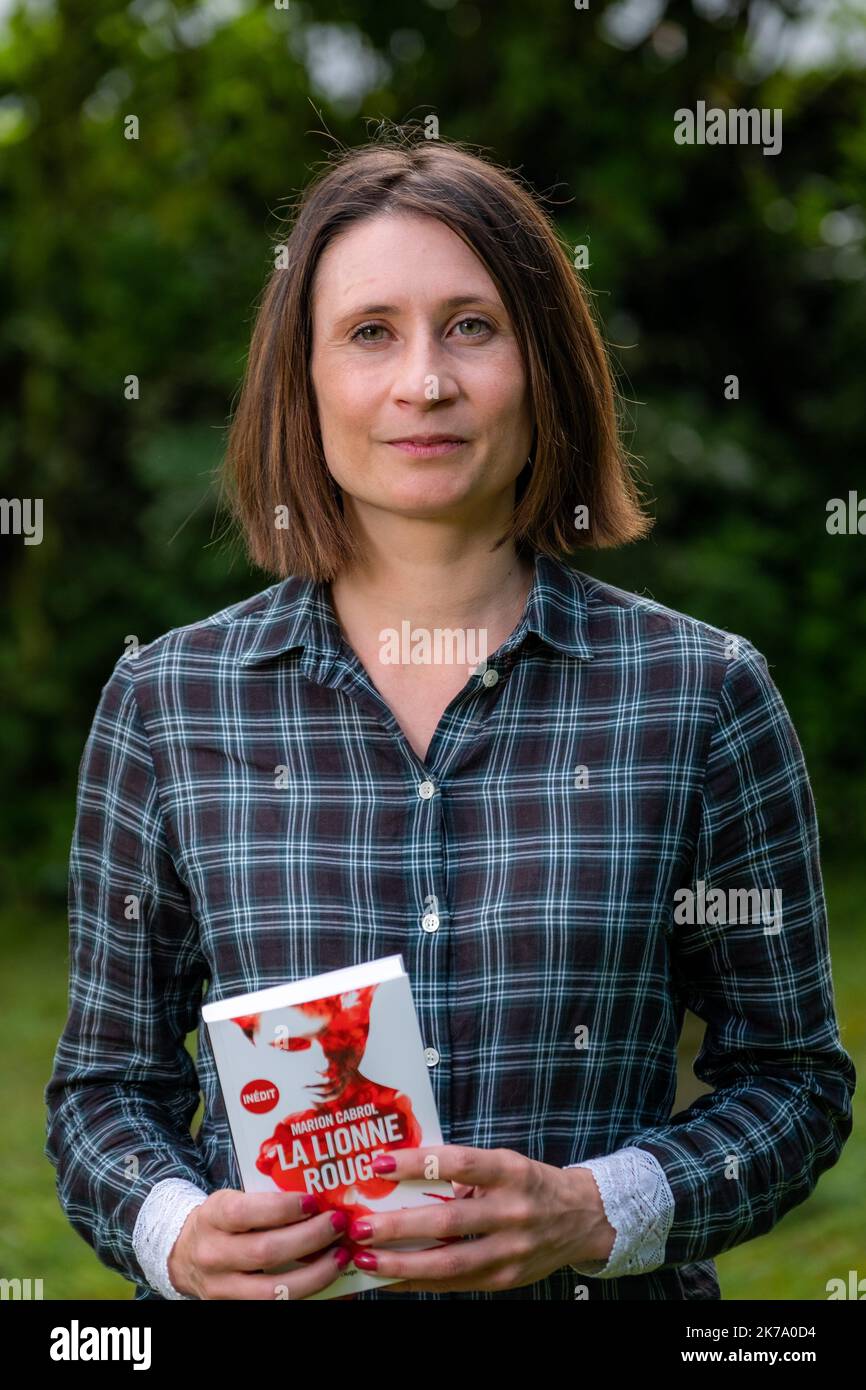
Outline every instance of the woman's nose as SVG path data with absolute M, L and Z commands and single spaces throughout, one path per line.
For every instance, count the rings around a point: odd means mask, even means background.
M 432 400 L 437 400 L 455 394 L 457 387 L 452 365 L 448 361 L 441 343 L 437 336 L 426 332 L 414 335 L 406 341 L 401 352 L 395 358 L 394 378 L 392 383 L 394 394 L 402 398 L 419 404 Z

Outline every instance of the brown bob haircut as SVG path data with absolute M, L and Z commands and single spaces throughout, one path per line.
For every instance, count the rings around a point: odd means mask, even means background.
M 382 124 L 373 142 L 332 155 L 298 200 L 289 235 L 275 238 L 275 267 L 261 296 L 237 408 L 231 423 L 220 477 L 252 563 L 281 579 L 293 574 L 329 583 L 340 569 L 360 559 L 357 540 L 344 517 L 341 492 L 325 462 L 310 371 L 312 282 L 320 255 L 333 238 L 361 220 L 388 213 L 431 216 L 448 226 L 478 255 L 499 291 L 523 355 L 534 427 L 532 453 L 517 480 L 511 523 L 497 546 L 512 538 L 519 555 L 539 551 L 557 559 L 579 548 L 615 547 L 644 537 L 654 522 L 642 511 L 631 460 L 620 439 L 619 404 L 610 364 L 585 289 L 548 214 L 516 176 L 456 141 L 425 139 L 422 130 Z M 575 507 L 588 508 L 588 526 L 575 528 Z

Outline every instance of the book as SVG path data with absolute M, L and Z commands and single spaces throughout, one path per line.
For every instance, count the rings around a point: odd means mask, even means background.
M 321 1210 L 342 1209 L 349 1218 L 454 1199 L 452 1183 L 436 1178 L 399 1181 L 372 1173 L 372 1158 L 391 1149 L 443 1144 L 408 975 L 399 954 L 203 1005 L 202 1011 L 216 1063 L 238 1168 L 245 1192 L 287 1191 L 316 1194 Z M 309 1297 L 316 1300 L 340 1297 L 399 1281 L 359 1269 L 350 1261 L 327 1288 Z M 437 1238 L 391 1242 L 392 1249 L 417 1250 L 442 1245 Z M 321 1256 L 321 1250 L 286 1265 L 287 1272 Z M 352 1253 L 363 1248 L 351 1240 L 347 1232 L 336 1240 Z

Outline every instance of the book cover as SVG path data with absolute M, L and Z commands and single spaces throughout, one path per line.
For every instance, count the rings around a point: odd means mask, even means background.
M 400 954 L 287 984 L 203 1005 L 202 1011 L 216 1062 L 238 1166 L 245 1192 L 282 1190 L 316 1194 L 321 1209 L 342 1209 L 351 1220 L 368 1214 L 453 1199 L 452 1183 L 437 1179 L 396 1181 L 371 1172 L 372 1158 L 391 1149 L 443 1144 L 409 981 Z M 329 1287 L 310 1299 L 330 1299 L 395 1282 L 348 1263 Z M 422 1249 L 441 1244 L 437 1239 L 398 1242 L 391 1248 Z M 360 1248 L 346 1234 L 338 1239 L 352 1252 Z

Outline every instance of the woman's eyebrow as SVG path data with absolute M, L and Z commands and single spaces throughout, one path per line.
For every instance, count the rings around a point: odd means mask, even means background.
M 440 307 L 444 309 L 453 309 L 469 304 L 484 305 L 493 310 L 501 309 L 501 305 L 490 300 L 484 295 L 460 295 L 441 301 Z M 343 313 L 336 322 L 341 323 L 347 319 L 377 313 L 395 314 L 400 312 L 400 306 L 388 304 L 368 304 L 362 306 L 358 306 Z

